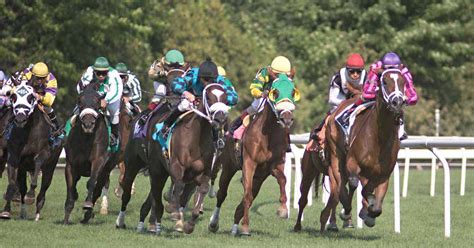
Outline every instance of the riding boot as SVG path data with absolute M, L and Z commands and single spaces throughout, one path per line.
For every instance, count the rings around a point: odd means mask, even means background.
M 52 133 L 55 133 L 58 129 L 60 125 L 58 120 L 54 111 L 50 111 L 52 112 L 48 113 L 48 117 L 49 117 L 53 125 L 53 128 Z
M 152 111 L 153 110 L 147 109 L 143 111 L 140 116 L 138 121 L 140 126 L 144 126 L 146 123 Z
M 170 130 L 171 124 L 172 126 L 177 119 L 182 113 L 178 108 L 175 108 L 164 122 L 163 125 L 162 129 L 160 131 L 160 135 L 162 135 L 162 137 L 165 137 L 169 134 L 168 133 Z
M 119 125 L 118 123 L 116 124 L 111 124 L 111 133 L 110 146 L 113 147 L 117 146 L 119 143 L 120 138 L 119 135 Z
M 245 110 L 242 114 L 233 121 L 230 128 L 229 127 L 229 132 L 230 136 L 233 136 L 235 130 L 239 128 L 243 123 L 243 121 L 248 114 Z

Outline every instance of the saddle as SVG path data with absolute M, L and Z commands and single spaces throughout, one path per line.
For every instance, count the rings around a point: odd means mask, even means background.
M 347 145 L 351 133 L 351 129 L 354 123 L 357 116 L 366 110 L 372 108 L 375 104 L 374 100 L 370 102 L 363 103 L 359 105 L 352 104 L 348 106 L 335 117 L 335 119 L 339 126 L 342 130 L 344 134 L 346 143 Z
M 188 115 L 195 112 L 192 111 L 187 111 L 179 116 L 174 123 L 170 126 L 169 130 L 166 135 L 166 137 L 162 136 L 161 132 L 160 132 L 163 127 L 165 121 L 155 124 L 155 129 L 152 135 L 152 139 L 155 141 L 159 142 L 162 148 L 163 155 L 169 160 L 171 156 L 171 138 L 177 124 L 182 121 L 183 118 Z

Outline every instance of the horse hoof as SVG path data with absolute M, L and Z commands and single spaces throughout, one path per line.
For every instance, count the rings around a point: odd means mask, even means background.
M 156 231 L 157 227 L 155 224 L 149 224 L 147 232 L 150 233 L 155 234 L 157 230 Z
M 194 230 L 194 224 L 190 224 L 188 221 L 184 226 L 184 233 L 189 234 L 191 234 Z
M 11 219 L 11 213 L 6 211 L 5 211 L 1 213 L 0 214 L 0 219 L 4 219 L 7 220 Z
M 175 228 L 175 231 L 182 233 L 184 230 L 184 224 L 182 220 L 178 220 L 175 225 L 174 230 Z
M 171 206 L 169 205 L 171 204 L 166 204 L 165 207 L 165 211 L 170 214 L 171 214 L 172 217 L 170 218 L 173 218 L 173 214 L 175 214 L 178 212 L 173 213 L 173 210 Z
M 86 224 L 88 223 L 90 219 L 94 218 L 94 214 L 93 214 L 92 210 L 89 210 L 85 212 L 84 215 L 83 221 L 82 219 L 81 222 L 82 224 Z
M 99 212 L 101 215 L 108 215 L 108 209 L 106 208 L 101 208 Z
M 351 219 L 348 220 L 343 222 L 343 228 L 354 228 L 354 226 Z
M 232 236 L 236 236 L 237 235 L 239 230 L 238 229 L 238 224 L 233 224 L 232 228 L 231 229 L 231 234 Z
M 40 215 L 38 212 L 35 217 L 35 221 L 38 222 L 40 219 Z
M 278 209 L 277 212 L 277 216 L 282 219 L 288 219 L 288 210 L 286 209 L 280 208 L 282 209 Z
M 299 223 L 295 224 L 295 225 L 293 229 L 295 232 L 300 232 L 302 229 L 302 227 L 300 223 Z
M 33 205 L 35 202 L 35 198 L 33 194 L 33 197 L 31 197 L 27 195 L 26 195 L 24 199 L 25 204 L 28 205 Z
M 142 222 L 140 221 L 137 226 L 136 231 L 139 233 L 145 232 L 146 231 L 144 222 Z
M 216 197 L 216 193 L 213 188 L 212 186 L 208 193 L 208 196 L 211 198 L 215 198 Z
M 116 225 L 118 224 L 115 225 L 116 229 L 126 229 L 126 225 L 125 224 L 121 225 Z
M 92 210 L 94 205 L 93 204 L 92 202 L 88 201 L 86 201 L 83 206 L 83 210 Z
M 240 234 L 241 237 L 250 237 L 251 236 L 250 232 L 246 231 L 242 231 Z
M 118 186 L 114 189 L 114 193 L 116 197 L 120 199 L 122 198 L 123 190 L 120 186 Z
M 339 230 L 336 224 L 334 223 L 330 223 L 326 225 L 326 230 L 332 232 L 338 232 Z
M 346 221 L 350 219 L 351 219 L 351 214 L 345 214 L 345 210 L 343 209 L 342 209 L 339 215 L 339 218 L 340 216 L 341 220 Z
M 219 228 L 219 224 L 217 223 L 210 223 L 208 226 L 208 230 L 211 232 L 215 233 L 217 232 Z
M 365 225 L 367 225 L 369 227 L 373 227 L 375 224 L 375 218 L 370 217 L 366 217 L 364 220 Z

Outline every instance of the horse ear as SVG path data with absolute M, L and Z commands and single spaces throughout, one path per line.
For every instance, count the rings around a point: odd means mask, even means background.
M 267 70 L 267 71 L 271 80 L 274 81 L 272 80 L 276 79 L 277 75 L 276 77 L 275 71 L 274 73 L 273 71 L 269 66 Z
M 189 63 L 185 63 L 184 67 L 183 65 L 183 70 L 186 71 L 189 69 L 190 65 Z
M 294 67 L 292 67 L 290 72 L 288 76 L 290 79 L 293 79 L 296 73 L 296 68 Z

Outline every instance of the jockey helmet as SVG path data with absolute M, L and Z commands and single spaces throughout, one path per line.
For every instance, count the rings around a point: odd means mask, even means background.
M 224 68 L 221 66 L 216 67 L 218 68 L 218 75 L 226 77 L 224 76 L 226 76 L 226 72 Z
M 116 64 L 115 68 L 119 73 L 121 75 L 127 75 L 128 73 L 128 69 L 126 65 L 122 62 Z
M 165 56 L 165 63 L 170 64 L 174 64 L 176 63 L 180 65 L 184 65 L 184 57 L 182 53 L 180 51 L 176 50 L 171 50 L 167 52 Z
M 364 60 L 360 54 L 358 53 L 353 53 L 349 55 L 346 61 L 346 68 L 349 69 L 363 69 L 365 64 Z
M 32 69 L 32 73 L 34 76 L 42 78 L 46 77 L 49 73 L 49 71 L 47 65 L 43 62 L 39 62 L 35 64 Z
M 108 60 L 104 57 L 97 57 L 93 66 L 93 69 L 96 71 L 108 71 L 109 69 L 109 64 Z
M 287 58 L 283 56 L 276 56 L 271 63 L 271 66 L 270 66 L 273 72 L 278 73 L 283 73 L 287 74 L 290 73 L 291 69 L 291 64 L 288 58 Z
M 210 58 L 208 58 L 199 66 L 199 70 L 198 77 L 203 78 L 205 78 L 216 79 L 218 75 L 218 71 L 217 66 Z
M 401 60 L 398 54 L 394 52 L 388 52 L 383 56 L 382 61 L 383 67 L 386 68 L 397 67 L 401 65 Z
M 6 76 L 3 70 L 0 70 L 0 81 L 6 80 Z

